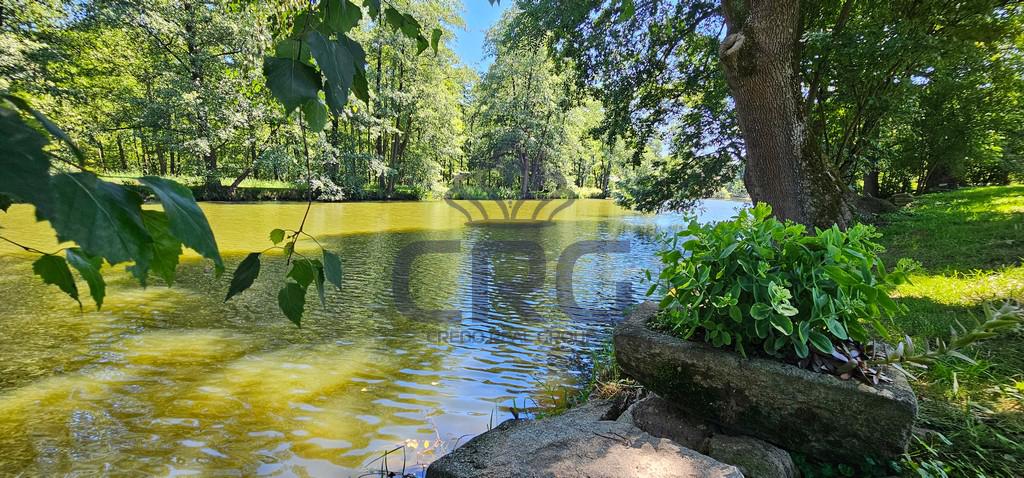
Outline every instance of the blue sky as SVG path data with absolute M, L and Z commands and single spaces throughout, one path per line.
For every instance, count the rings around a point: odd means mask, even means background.
M 496 23 L 503 12 L 514 0 L 503 0 L 498 4 L 492 6 L 488 0 L 464 0 L 464 6 L 463 17 L 466 23 L 466 31 L 456 31 L 456 38 L 452 47 L 457 55 L 461 58 L 463 63 L 481 72 L 485 71 L 492 61 L 492 58 L 484 58 L 484 51 L 483 47 L 486 30 Z

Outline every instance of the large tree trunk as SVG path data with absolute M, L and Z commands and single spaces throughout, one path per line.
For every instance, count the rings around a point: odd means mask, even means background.
M 827 227 L 836 224 L 845 227 L 852 222 L 850 191 L 842 183 L 833 165 L 823 156 L 817 140 L 808 129 L 796 70 L 800 29 L 798 0 L 727 0 L 722 3 L 729 34 L 720 46 L 720 60 L 735 103 L 738 122 L 744 139 L 746 152 L 745 184 L 753 202 L 765 202 L 772 206 L 775 216 L 811 226 Z

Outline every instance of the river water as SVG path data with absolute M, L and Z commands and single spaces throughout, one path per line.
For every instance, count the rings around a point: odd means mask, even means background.
M 224 303 L 230 273 L 217 279 L 209 262 L 186 256 L 174 286 L 139 287 L 120 267 L 107 267 L 108 296 L 101 311 L 96 310 L 83 289 L 84 308 L 31 275 L 31 256 L 0 245 L 0 475 L 137 476 L 355 476 L 381 469 L 381 454 L 391 449 L 387 469 L 414 473 L 456 445 L 510 417 L 512 408 L 534 411 L 557 404 L 579 383 L 595 350 L 607 340 L 613 320 L 627 304 L 638 301 L 647 287 L 639 283 L 644 268 L 656 268 L 657 237 L 684 224 L 678 214 L 640 215 L 603 200 L 577 200 L 548 221 L 469 224 L 461 211 L 443 202 L 314 204 L 305 229 L 343 258 L 343 290 L 329 290 L 324 308 L 311 289 L 302 328 L 295 327 L 277 310 L 276 293 L 285 270 L 284 256 L 268 253 L 255 287 Z M 268 248 L 270 229 L 296 227 L 306 205 L 293 203 L 203 204 L 230 271 L 247 252 Z M 34 222 L 30 206 L 15 206 L 0 218 L 0 234 L 47 251 L 58 248 L 48 224 Z M 583 241 L 615 241 L 615 252 L 582 255 L 571 267 L 572 288 L 559 305 L 556 281 L 558 266 Z M 729 218 L 741 203 L 708 199 L 695 213 L 707 221 Z M 504 217 L 496 202 L 482 205 L 491 219 Z M 458 202 L 474 221 L 483 218 L 472 203 Z M 413 255 L 411 251 L 443 246 L 450 252 Z M 540 202 L 526 202 L 516 218 L 539 208 Z M 316 254 L 316 245 L 308 240 L 299 253 Z M 558 204 L 549 204 L 537 218 L 544 219 Z M 429 310 L 459 311 L 446 318 Z

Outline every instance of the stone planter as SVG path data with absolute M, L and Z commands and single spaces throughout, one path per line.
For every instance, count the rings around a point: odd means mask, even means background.
M 805 453 L 815 458 L 831 461 L 850 462 L 866 457 L 895 458 L 906 450 L 917 411 L 917 400 L 905 378 L 895 370 L 886 372 L 894 382 L 873 387 L 854 380 L 844 381 L 829 375 L 813 372 L 780 362 L 758 358 L 744 359 L 730 349 L 720 349 L 701 342 L 691 342 L 649 329 L 646 322 L 658 311 L 654 303 L 640 305 L 613 333 L 616 359 L 621 370 L 687 414 L 713 422 L 730 432 L 760 438 L 789 450 Z

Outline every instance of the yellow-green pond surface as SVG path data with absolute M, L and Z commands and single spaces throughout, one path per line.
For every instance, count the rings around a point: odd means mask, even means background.
M 572 393 L 593 353 L 607 338 L 613 322 L 593 318 L 640 300 L 647 287 L 639 283 L 643 268 L 656 268 L 657 236 L 680 226 L 684 220 L 676 214 L 639 215 L 602 200 L 580 200 L 565 207 L 549 222 L 468 224 L 466 215 L 445 202 L 313 204 L 305 229 L 343 258 L 343 290 L 329 290 L 324 308 L 311 289 L 301 329 L 280 313 L 275 299 L 286 269 L 284 255 L 268 252 L 254 288 L 224 303 L 231 270 L 248 252 L 266 249 L 271 229 L 297 227 L 306 205 L 297 203 L 203 204 L 230 272 L 217 278 L 210 263 L 192 254 L 184 258 L 172 288 L 154 279 L 143 289 L 119 265 L 104 268 L 109 288 L 102 309 L 97 312 L 82 281 L 83 309 L 55 287 L 45 285 L 31 273 L 32 255 L 0 244 L 0 476 L 357 476 L 380 469 L 385 451 L 389 470 L 420 474 L 426 464 L 465 440 L 512 416 L 510 408 L 537 410 Z M 572 267 L 575 308 L 558 306 L 555 282 L 558 259 L 569 246 L 590 240 L 626 241 L 628 252 L 584 255 Z M 0 235 L 50 252 L 59 248 L 47 223 L 36 223 L 30 206 L 15 206 L 0 218 Z M 407 245 L 457 240 L 457 252 L 419 255 L 405 273 L 394 265 L 408 257 Z M 395 292 L 406 282 L 415 308 L 462 311 L 451 319 L 421 314 L 397 306 Z M 739 203 L 707 200 L 699 212 L 706 221 L 731 216 Z M 543 283 L 532 283 L 523 243 L 543 253 Z M 481 205 L 491 220 L 505 217 L 496 202 Z M 515 218 L 529 217 L 542 203 L 527 202 Z M 469 202 L 458 202 L 477 221 L 482 212 Z M 316 244 L 306 240 L 299 253 L 318 254 Z M 544 220 L 557 204 L 551 203 L 537 217 Z

